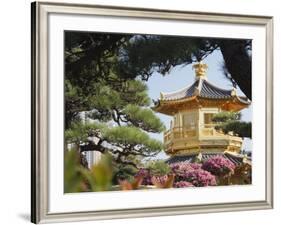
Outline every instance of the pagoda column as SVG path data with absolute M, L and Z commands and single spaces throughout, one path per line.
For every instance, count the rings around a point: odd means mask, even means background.
M 201 122 L 202 119 L 201 110 L 199 106 L 197 114 L 196 122 L 197 128 L 196 126 L 197 130 L 197 136 L 199 139 L 200 135 L 202 125 Z
M 179 112 L 178 116 L 179 118 L 179 122 L 180 132 L 181 138 L 183 134 L 183 123 L 182 114 L 183 113 Z

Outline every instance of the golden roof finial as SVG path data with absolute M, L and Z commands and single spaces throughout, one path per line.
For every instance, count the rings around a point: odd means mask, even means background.
M 201 77 L 206 75 L 206 71 L 208 67 L 207 64 L 202 63 L 202 61 L 201 61 L 198 63 L 193 65 L 193 69 L 195 69 L 196 77 Z

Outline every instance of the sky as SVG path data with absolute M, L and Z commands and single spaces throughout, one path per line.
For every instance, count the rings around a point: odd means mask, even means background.
M 157 100 L 160 96 L 160 92 L 172 92 L 183 88 L 189 86 L 194 82 L 195 78 L 195 72 L 192 68 L 191 64 L 187 65 L 180 65 L 173 68 L 170 73 L 164 76 L 156 72 L 150 77 L 147 83 L 148 89 L 148 93 L 151 99 Z M 208 81 L 220 88 L 227 89 L 232 89 L 233 87 L 231 83 L 225 76 L 222 71 L 223 59 L 220 50 L 216 50 L 202 61 L 208 65 L 208 69 L 206 74 Z M 242 117 L 241 120 L 246 121 L 251 121 L 252 113 L 252 105 L 247 108 L 242 110 L 241 113 Z M 172 118 L 172 117 L 157 113 L 157 115 L 165 125 L 168 129 Z M 248 151 L 252 151 L 252 139 L 244 138 L 242 149 Z M 150 136 L 159 140 L 163 142 L 163 133 L 158 134 L 150 134 Z M 165 153 L 162 152 L 157 155 L 157 158 L 167 158 Z M 237 91 L 238 95 L 245 96 L 242 91 L 238 87 Z

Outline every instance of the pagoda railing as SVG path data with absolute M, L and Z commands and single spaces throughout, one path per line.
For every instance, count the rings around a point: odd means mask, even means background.
M 219 137 L 217 138 L 224 136 L 224 139 L 230 139 L 234 142 L 238 141 L 239 143 L 240 141 L 240 137 L 238 137 L 230 133 L 231 134 L 225 134 L 222 132 L 217 131 L 215 128 L 215 124 L 205 124 L 199 128 L 199 131 L 195 126 L 194 128 L 174 127 L 164 132 L 164 143 L 168 145 L 170 141 L 178 139 L 191 139 L 199 136 L 208 138 L 209 137 Z
M 164 144 L 165 152 L 169 154 L 173 154 L 179 152 L 184 153 L 182 154 L 190 153 L 198 151 L 199 145 L 202 152 L 204 150 L 208 151 L 213 148 L 223 151 L 225 150 L 237 152 L 240 151 L 242 144 L 242 138 L 237 136 L 230 133 L 229 134 L 225 134 L 222 132 L 215 130 L 214 125 L 210 126 L 203 125 L 199 127 L 186 128 L 182 127 L 174 127 L 164 132 Z
M 164 143 L 166 143 L 173 139 L 190 138 L 195 137 L 197 134 L 197 130 L 195 128 L 191 129 L 180 127 L 174 127 L 164 132 Z

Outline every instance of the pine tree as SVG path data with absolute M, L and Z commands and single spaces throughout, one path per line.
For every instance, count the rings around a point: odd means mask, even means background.
M 155 116 L 154 112 L 148 108 L 150 104 L 150 100 L 147 94 L 147 88 L 143 81 L 135 80 L 127 80 L 122 82 L 116 77 L 112 76 L 112 80 L 117 79 L 116 82 L 107 83 L 102 81 L 95 87 L 95 91 L 91 98 L 93 110 L 85 112 L 86 116 L 88 122 L 78 121 L 72 123 L 65 133 L 65 136 L 68 143 L 75 143 L 80 152 L 89 151 L 99 151 L 103 153 L 109 152 L 113 155 L 116 162 L 129 165 L 136 167 L 138 165 L 132 160 L 128 160 L 131 156 L 142 157 L 149 157 L 154 156 L 162 150 L 162 143 L 150 137 L 147 132 L 154 132 L 152 133 L 162 132 L 165 128 L 159 118 Z
M 232 132 L 240 137 L 251 138 L 251 124 L 252 126 L 251 122 L 249 122 L 241 121 L 241 115 L 240 113 L 232 112 L 222 112 L 217 114 L 213 117 L 213 121 L 217 124 L 215 128 L 222 131 L 227 134 L 227 133 Z

